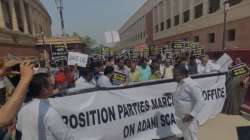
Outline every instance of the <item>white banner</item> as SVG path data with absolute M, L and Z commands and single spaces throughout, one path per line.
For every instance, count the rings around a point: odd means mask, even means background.
M 80 67 L 86 67 L 86 66 L 88 59 L 88 55 L 80 53 L 74 52 L 69 52 L 68 55 L 68 65 L 76 65 Z
M 174 104 L 173 99 L 173 95 L 176 89 L 177 83 L 171 81 L 169 82 L 146 83 L 143 85 L 136 85 L 131 87 L 119 89 L 99 90 L 76 95 L 74 95 L 63 97 L 58 97 L 50 100 L 50 104 L 59 111 L 59 112 L 63 117 L 64 122 L 72 129 L 77 139 L 86 140 L 149 140 L 163 138 L 175 135 L 180 135 L 181 133 L 176 125 Z M 203 123 L 212 116 L 216 115 L 221 111 L 221 107 L 223 106 L 226 94 L 225 91 L 225 75 L 194 79 L 202 86 L 203 90 L 204 99 L 206 103 L 205 112 L 201 112 L 198 119 Z

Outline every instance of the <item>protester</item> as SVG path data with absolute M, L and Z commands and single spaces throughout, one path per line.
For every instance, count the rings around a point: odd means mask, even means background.
M 220 72 L 220 68 L 221 68 L 220 66 L 212 62 L 212 60 L 210 60 L 208 55 L 206 53 L 203 58 L 202 56 L 202 62 L 199 66 L 198 64 L 198 73 L 201 74 L 209 73 L 214 72 Z
M 60 89 L 66 89 L 67 87 L 67 83 L 65 73 L 64 71 L 65 69 L 63 65 L 60 65 L 57 71 L 56 70 L 54 77 L 55 75 L 55 86 Z
M 64 69 L 65 80 L 67 88 L 71 88 L 74 87 L 75 77 L 76 79 L 75 74 L 76 76 L 73 66 L 69 66 L 67 67 L 66 67 L 65 71 Z
M 168 65 L 170 64 L 166 61 L 164 62 L 160 65 L 160 68 L 161 78 L 166 79 L 173 79 L 173 68 L 175 68 L 171 65 Z
M 94 71 L 94 80 L 97 82 L 99 79 L 104 73 L 104 66 L 102 62 L 100 61 L 96 62 L 92 62 L 90 65 L 90 66 Z
M 83 74 L 84 75 L 80 76 L 80 78 L 75 81 L 75 87 L 73 88 L 67 89 L 68 94 L 69 93 L 79 91 L 83 89 L 87 89 L 96 87 L 96 83 L 94 79 L 92 69 L 89 67 L 87 67 L 83 69 Z
M 188 70 L 190 75 L 195 74 L 199 73 L 198 72 L 198 67 L 197 69 L 198 66 L 196 60 L 196 58 L 192 56 L 190 59 L 190 61 L 188 65 Z
M 111 66 L 107 66 L 104 71 L 104 74 L 101 75 L 97 82 L 97 86 L 100 87 L 113 87 L 112 83 L 111 82 L 111 77 L 113 76 L 114 72 L 114 68 Z
M 9 99 L 0 109 L 0 128 L 2 128 L 10 124 L 15 118 L 17 113 L 22 105 L 23 102 L 26 95 L 26 92 L 30 82 L 33 76 L 33 67 L 34 65 L 29 62 L 25 62 L 27 63 L 22 63 L 20 66 L 20 80 L 12 95 Z M 8 68 L 8 66 L 2 66 L 4 67 L 0 68 L 0 77 L 1 77 L 7 74 Z
M 174 68 L 174 77 L 175 79 L 178 83 L 176 91 L 174 94 L 174 98 L 177 124 L 180 129 L 182 130 L 183 134 L 184 140 L 197 140 L 197 134 L 199 126 L 199 124 L 197 118 L 198 113 L 199 113 L 205 104 L 204 105 L 202 94 L 202 90 L 200 86 L 193 80 L 189 77 L 188 76 L 188 72 L 184 65 L 180 65 Z
M 47 100 L 50 95 L 52 95 L 53 87 L 53 82 L 50 77 L 49 74 L 45 73 L 41 73 L 34 75 L 34 76 L 29 86 L 29 89 L 26 97 L 30 99 L 26 104 L 25 103 L 18 114 L 17 126 L 17 130 L 21 132 L 21 134 L 22 140 L 46 140 L 44 139 L 53 140 L 73 140 L 74 138 L 72 134 L 68 128 L 64 123 L 61 116 L 55 109 L 50 106 Z
M 139 81 L 146 81 L 150 79 L 151 74 L 151 70 L 148 64 L 146 59 L 141 59 L 140 61 L 139 76 Z
M 130 82 L 139 82 L 139 69 L 136 63 L 137 62 L 131 62 L 131 64 L 129 72 L 129 76 Z
M 107 61 L 105 62 L 105 66 L 114 66 L 115 65 L 115 61 L 114 57 L 108 57 Z
M 160 66 L 157 62 L 153 62 L 151 66 L 151 73 L 152 73 L 150 77 L 150 80 L 157 80 L 161 78 L 160 67 Z
M 125 64 L 125 63 L 124 59 L 118 59 L 117 62 L 117 64 L 114 69 L 115 72 L 120 73 L 126 76 L 126 78 L 125 83 L 120 83 L 125 85 L 128 84 L 129 80 L 129 69 Z
M 222 112 L 226 114 L 235 115 L 239 115 L 241 114 L 241 110 L 240 106 L 244 103 L 245 99 L 249 84 L 249 75 L 245 75 L 233 77 L 230 75 L 228 75 L 228 80 L 226 84 L 226 88 L 227 94 L 226 98 Z M 241 60 L 240 58 L 236 58 L 235 62 L 234 60 L 234 66 L 232 67 L 236 67 L 240 65 L 244 64 Z

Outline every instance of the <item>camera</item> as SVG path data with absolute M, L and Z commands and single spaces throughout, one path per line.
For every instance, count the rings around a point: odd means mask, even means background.
M 37 70 L 40 68 L 40 62 L 38 61 L 33 61 L 31 62 L 34 66 L 35 67 L 32 69 Z M 12 72 L 13 71 L 17 71 L 20 72 L 20 64 L 17 64 L 15 65 L 10 68 Z

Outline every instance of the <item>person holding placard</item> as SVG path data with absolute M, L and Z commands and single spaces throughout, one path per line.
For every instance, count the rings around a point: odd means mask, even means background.
M 125 65 L 125 61 L 122 59 L 118 59 L 117 62 L 117 64 L 114 69 L 115 72 L 120 73 L 126 76 L 126 79 L 124 83 L 120 83 L 125 85 L 128 84 L 129 80 L 129 68 Z

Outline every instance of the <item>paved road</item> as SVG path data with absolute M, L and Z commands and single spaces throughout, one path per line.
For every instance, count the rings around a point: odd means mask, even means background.
M 238 140 L 237 131 L 236 132 L 236 127 L 243 126 L 250 126 L 250 116 L 243 116 L 243 117 L 236 115 L 228 115 L 220 114 L 219 116 L 215 118 L 210 120 L 207 122 L 202 126 L 201 127 L 198 133 L 198 139 L 201 140 Z

